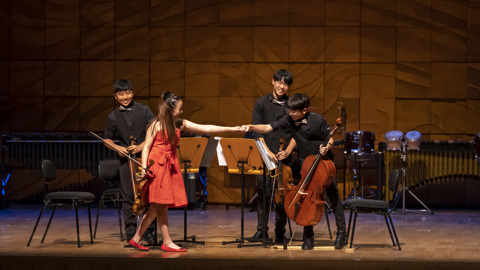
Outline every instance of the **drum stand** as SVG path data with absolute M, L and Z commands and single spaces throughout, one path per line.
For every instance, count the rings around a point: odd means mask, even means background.
M 359 180 L 358 176 L 360 173 L 357 174 L 357 170 L 359 172 L 362 165 L 359 166 L 359 162 L 357 157 L 358 153 L 354 153 L 353 157 L 353 169 L 352 167 L 353 175 L 353 179 L 354 185 L 353 189 L 351 193 L 352 195 L 348 198 L 353 198 L 357 199 L 360 198 L 364 198 L 364 190 L 367 190 L 370 195 L 366 198 L 370 198 L 371 196 L 375 197 L 376 196 L 375 192 L 366 185 L 364 183 L 363 178 L 362 176 L 362 180 Z M 357 190 L 360 190 L 361 194 L 357 194 Z M 365 161 L 359 161 L 362 162 L 367 162 Z
M 411 210 L 409 211 L 430 212 L 433 216 L 434 212 L 425 205 L 407 186 L 406 182 L 407 174 L 407 165 L 408 167 L 407 158 L 407 146 L 405 141 L 402 141 L 402 152 L 401 156 L 402 162 L 401 174 L 402 180 L 402 187 L 399 192 L 395 198 L 394 203 L 392 208 L 396 208 L 395 207 L 400 199 L 401 197 L 402 201 L 402 206 L 401 210 L 398 210 L 402 213 L 407 213 L 409 210 L 405 208 L 405 204 L 406 192 L 407 192 L 417 200 L 425 209 L 415 210 Z M 402 195 L 400 196 L 400 191 Z M 397 211 L 397 209 L 393 210 Z

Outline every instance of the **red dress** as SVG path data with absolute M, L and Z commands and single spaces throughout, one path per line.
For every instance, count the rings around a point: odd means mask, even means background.
M 163 136 L 162 131 L 158 132 L 155 137 L 149 155 L 148 160 L 153 159 L 155 163 L 151 168 L 154 174 L 153 180 L 149 182 L 148 192 L 150 203 L 167 204 L 171 207 L 183 207 L 188 204 L 185 189 L 184 182 L 180 167 L 179 161 L 176 154 L 176 147 L 178 143 L 180 135 L 180 130 L 176 129 L 177 138 L 173 146 L 170 144 L 166 136 Z

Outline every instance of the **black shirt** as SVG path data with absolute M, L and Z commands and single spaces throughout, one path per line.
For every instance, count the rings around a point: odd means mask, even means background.
M 274 97 L 272 93 L 266 95 L 259 98 L 256 102 L 254 108 L 252 119 L 252 124 L 268 124 L 279 120 L 288 115 L 285 109 L 285 105 L 280 104 L 276 102 Z M 279 149 L 279 142 L 280 138 L 284 138 L 287 146 L 291 138 L 291 133 L 289 129 L 285 128 L 279 128 L 277 132 L 273 132 L 264 134 L 253 132 L 254 137 L 257 139 L 263 137 L 265 141 L 267 146 L 273 153 L 277 153 Z M 285 95 L 277 101 L 285 103 L 289 98 Z
M 322 115 L 315 113 L 307 112 L 304 118 L 295 121 L 288 115 L 270 124 L 274 130 L 285 128 L 292 130 L 292 135 L 296 142 L 299 153 L 299 157 L 303 159 L 310 155 L 316 155 L 319 150 L 319 146 L 324 143 L 329 134 L 330 128 L 326 120 Z M 330 150 L 328 155 L 332 160 L 333 156 Z
M 130 145 L 129 140 L 129 135 L 134 135 L 136 139 L 136 145 L 141 144 L 145 140 L 146 126 L 150 123 L 154 116 L 149 107 L 143 104 L 135 102 L 131 102 L 133 103 L 127 107 L 132 110 L 124 110 L 116 109 L 108 115 L 106 128 L 104 138 L 113 140 L 117 138 L 119 139 L 119 145 L 126 146 Z M 122 115 L 124 119 L 116 119 L 114 115 Z

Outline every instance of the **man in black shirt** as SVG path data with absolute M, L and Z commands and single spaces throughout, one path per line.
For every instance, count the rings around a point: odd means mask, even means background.
M 121 79 L 114 82 L 114 97 L 120 106 L 108 115 L 107 124 L 104 137 L 106 147 L 116 151 L 120 150 L 124 153 L 140 156 L 143 148 L 146 132 L 146 127 L 154 117 L 149 107 L 143 104 L 139 103 L 133 101 L 134 95 L 134 91 L 131 82 L 125 79 Z M 125 230 L 127 237 L 127 242 L 135 235 L 137 224 L 137 217 L 132 214 L 132 209 L 134 202 L 134 196 L 128 160 L 122 153 L 119 153 L 120 157 L 120 174 L 121 186 L 123 193 L 122 209 L 125 223 Z M 151 244 L 154 240 L 153 231 L 154 226 L 150 226 L 144 235 L 144 239 Z M 130 136 L 134 137 L 134 143 L 131 144 Z M 114 143 L 114 138 L 118 138 L 119 144 Z M 110 145 L 115 145 L 116 150 Z
M 286 70 L 281 69 L 274 73 L 272 81 L 273 88 L 273 92 L 259 98 L 255 104 L 252 119 L 252 124 L 267 124 L 278 120 L 287 115 L 284 106 L 288 98 L 286 94 L 289 88 L 293 82 L 293 78 L 290 72 Z M 284 151 L 279 151 L 279 142 L 282 137 L 288 145 L 292 135 L 288 129 L 281 128 L 269 134 L 253 133 L 254 137 L 263 141 L 271 158 L 275 160 L 283 160 L 289 156 L 295 146 L 294 142 L 290 144 Z M 257 241 L 261 241 L 263 238 L 262 230 L 264 223 L 268 232 L 268 217 L 269 209 L 263 209 L 263 197 L 266 196 L 267 200 L 267 207 L 270 205 L 272 193 L 272 178 L 267 176 L 266 190 L 263 190 L 263 176 L 257 177 L 257 192 L 259 200 L 257 208 L 258 217 L 257 232 L 250 238 L 246 239 L 252 242 Z M 287 220 L 282 201 L 276 208 L 275 236 L 276 242 L 285 242 L 285 227 Z
M 287 100 L 286 107 L 288 115 L 277 121 L 263 125 L 248 125 L 247 131 L 253 131 L 263 133 L 267 133 L 284 128 L 291 130 L 293 139 L 295 140 L 299 154 L 299 161 L 302 165 L 304 159 L 310 155 L 315 155 L 319 152 L 322 155 L 326 155 L 333 160 L 333 155 L 330 150 L 333 145 L 333 139 L 331 136 L 325 147 L 322 146 L 329 134 L 329 126 L 323 116 L 319 114 L 308 112 L 308 107 L 311 105 L 308 96 L 301 94 L 296 94 Z M 336 249 L 341 249 L 345 245 L 346 239 L 346 230 L 345 218 L 343 208 L 338 192 L 336 179 L 325 190 L 335 216 L 337 227 L 337 236 L 334 244 Z M 314 239 L 313 226 L 304 226 L 304 242 L 301 249 L 312 249 L 314 245 Z M 294 175 L 300 173 L 293 171 Z

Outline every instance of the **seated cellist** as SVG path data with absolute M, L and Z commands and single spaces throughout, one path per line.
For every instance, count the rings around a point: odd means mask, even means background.
M 329 140 L 325 147 L 321 147 L 328 136 L 329 132 L 329 125 L 322 115 L 307 111 L 310 104 L 310 99 L 305 94 L 296 94 L 289 98 L 286 104 L 286 109 L 289 114 L 277 121 L 264 125 L 247 125 L 247 131 L 254 131 L 262 133 L 268 133 L 280 128 L 286 128 L 290 129 L 298 147 L 299 159 L 293 162 L 292 170 L 294 178 L 300 174 L 300 170 L 304 159 L 310 155 L 315 155 L 319 152 L 322 155 L 326 155 L 333 160 L 333 155 L 330 150 L 333 145 L 333 137 Z M 340 249 L 344 247 L 346 240 L 346 226 L 343 208 L 338 192 L 336 179 L 332 183 L 325 191 L 330 202 L 335 216 L 337 228 L 337 235 L 334 244 L 336 249 Z M 307 250 L 313 249 L 314 243 L 314 237 L 313 226 L 305 226 L 304 229 L 302 249 Z

